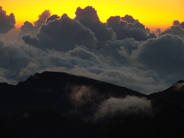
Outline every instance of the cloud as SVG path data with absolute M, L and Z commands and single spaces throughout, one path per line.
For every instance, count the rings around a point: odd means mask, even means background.
M 183 54 L 184 52 L 184 42 L 182 38 L 178 36 L 170 35 L 167 34 L 159 37 L 156 39 L 151 39 L 147 41 L 140 45 L 139 44 L 138 50 L 134 53 L 136 53 L 136 58 L 138 59 L 150 69 L 155 70 L 161 73 L 162 75 L 167 74 L 183 74 L 184 62 Z
M 51 15 L 51 12 L 49 10 L 45 10 L 42 14 L 39 15 L 39 19 L 35 22 L 34 23 L 34 24 L 36 28 L 40 28 L 42 24 L 44 24 L 49 16 Z
M 57 15 L 53 15 L 48 18 L 47 19 L 46 23 L 49 23 L 47 22 L 51 21 L 61 18 Z
M 127 38 L 134 38 L 136 40 L 140 41 L 144 40 L 144 41 L 148 39 L 147 33 L 144 25 L 140 23 L 140 22 L 136 20 L 131 16 L 126 15 L 126 16 L 121 18 L 120 16 L 114 16 L 110 17 L 107 21 L 107 26 L 111 28 L 115 31 L 117 39 L 117 40 L 121 40 Z
M 0 47 L 4 46 L 4 42 L 0 40 Z
M 48 22 L 48 20 L 47 22 L 48 18 L 50 21 L 53 17 L 50 17 L 50 14 L 51 16 L 51 12 L 48 10 L 44 10 L 46 11 L 42 12 L 42 14 L 40 14 L 38 18 L 39 18 L 38 20 L 34 22 L 34 26 L 31 22 L 28 21 L 24 22 L 24 23 L 21 27 L 20 29 L 21 31 L 19 35 L 21 36 L 19 37 L 21 37 L 26 34 L 28 34 L 35 35 L 40 27 L 44 24 Z M 49 17 L 51 18 L 49 19 L 49 18 Z
M 94 102 L 94 96 L 95 98 L 97 94 L 94 89 L 88 86 L 84 86 L 83 85 L 79 86 L 71 86 L 71 91 L 70 98 L 72 101 L 76 106 L 80 106 L 86 104 L 90 102 Z
M 102 102 L 99 107 L 98 110 L 94 116 L 94 120 L 96 121 L 105 119 L 109 119 L 117 116 L 121 116 L 122 118 L 129 115 L 138 115 L 136 116 L 143 115 L 151 115 L 152 110 L 151 101 L 150 101 L 145 98 L 141 98 L 133 96 L 127 96 L 124 98 L 117 98 L 111 97 L 108 99 Z
M 101 45 L 105 43 L 105 41 L 110 40 L 114 40 L 116 39 L 116 35 L 114 31 L 110 28 L 108 28 L 106 24 L 101 22 L 99 19 L 98 14 L 97 16 L 97 12 L 93 7 L 89 6 L 88 6 L 83 9 L 82 9 L 79 7 L 77 8 L 75 20 L 77 20 L 86 27 L 92 30 L 93 33 L 94 31 L 95 36 L 98 40 L 98 44 Z
M 173 26 L 179 26 L 180 24 L 181 23 L 177 20 L 176 20 L 174 21 L 173 22 Z
M 14 15 L 12 12 L 10 15 L 6 15 L 6 11 L 3 10 L 1 6 L 0 8 L 0 34 L 4 34 L 8 32 L 13 28 L 15 27 L 15 22 L 16 24 Z
M 36 30 L 35 29 L 35 28 L 32 23 L 31 23 L 27 21 L 25 22 L 24 23 L 23 27 L 22 25 L 20 29 L 25 32 L 30 31 Z
M 10 70 L 18 71 L 20 67 L 24 66 L 25 64 L 29 62 L 28 55 L 27 57 L 26 53 L 17 47 L 5 46 L 1 46 L 0 49 L 0 61 L 1 67 L 5 67 L 3 68 Z
M 37 28 L 31 23 L 27 21 L 23 23 L 25 24 L 23 25 L 22 25 L 20 29 L 22 31 L 19 33 L 20 39 L 23 35 L 28 34 L 32 34 L 33 35 L 37 33 Z
M 59 51 L 53 50 L 44 50 L 29 45 L 9 44 L 5 43 L 0 49 L 1 53 L 0 60 L 0 68 L 3 70 L 1 75 L 4 79 L 2 80 L 7 80 L 6 82 L 15 84 L 19 82 L 24 80 L 31 75 L 37 72 L 50 71 L 54 71 L 65 72 L 77 75 L 88 77 L 99 80 L 126 87 L 132 89 L 137 90 L 144 93 L 156 92 L 164 89 L 177 80 L 176 75 L 170 76 L 170 78 L 165 75 L 164 78 L 157 71 L 150 69 L 144 70 L 143 65 L 147 67 L 145 63 L 138 63 L 137 58 L 131 59 L 134 53 L 140 46 L 144 42 L 139 42 L 133 39 L 127 39 L 115 42 L 110 42 L 107 46 L 102 49 L 98 50 L 90 50 L 83 46 L 78 46 L 73 49 L 66 52 Z M 141 68 L 137 65 L 141 64 Z
M 180 25 L 184 30 L 184 23 L 183 21 Z
M 102 49 L 100 49 L 100 53 L 105 57 L 106 62 L 109 62 L 109 64 L 114 65 L 120 66 L 125 65 L 129 65 L 130 63 L 130 59 L 129 61 L 130 56 L 134 50 L 136 50 L 138 46 L 141 42 L 134 40 L 136 39 L 130 38 L 125 38 L 127 39 L 113 41 L 109 41 L 106 43 L 106 47 Z
M 183 21 L 180 25 L 180 22 L 178 20 L 174 20 L 176 21 L 173 21 L 173 26 L 171 26 L 171 27 L 166 29 L 165 31 L 160 33 L 159 36 L 167 34 L 176 35 L 180 36 L 180 37 L 184 38 L 184 25 Z
M 140 22 L 129 15 L 122 17 L 111 17 L 106 24 L 101 22 L 98 17 L 96 10 L 89 6 L 83 9 L 78 8 L 76 12 L 76 19 L 70 19 L 65 13 L 61 18 L 56 15 L 50 16 L 49 12 L 42 13 L 38 19 L 42 24 L 39 29 L 29 22 L 25 22 L 21 29 L 24 34 L 23 39 L 26 44 L 20 41 L 16 41 L 7 36 L 5 40 L 4 36 L 9 34 L 10 32 L 2 36 L 1 35 L 0 48 L 0 80 L 15 84 L 24 80 L 31 75 L 37 72 L 50 71 L 61 71 L 77 75 L 88 77 L 122 86 L 148 94 L 166 89 L 175 82 L 183 78 L 184 71 L 183 70 L 183 39 L 179 36 L 164 34 L 154 38 L 155 34 L 150 33 L 150 30 L 145 28 Z M 181 24 L 173 26 L 182 30 Z M 118 39 L 113 39 L 115 33 Z M 112 32 L 109 31 L 110 25 Z
M 134 23 L 139 21 L 137 20 L 136 20 L 130 15 L 126 15 L 120 19 L 128 22 L 126 23 Z
M 161 29 L 159 27 L 157 30 L 156 28 L 156 33 L 159 34 L 161 33 Z
M 46 49 L 53 49 L 61 51 L 67 51 L 75 48 L 77 44 L 78 45 L 84 45 L 91 49 L 93 49 L 97 48 L 96 43 L 97 43 L 97 39 L 95 37 L 93 32 L 91 32 L 91 30 L 85 27 L 79 22 L 73 19 L 71 19 L 65 14 L 59 19 L 61 20 L 55 20 L 45 25 L 42 25 L 42 26 L 36 37 L 32 37 L 29 35 L 23 36 L 23 40 L 28 44 L 41 48 Z
M 99 58 L 93 53 L 89 51 L 84 49 L 85 48 L 80 47 L 76 47 L 75 49 L 69 51 L 67 54 L 72 57 L 77 57 L 81 59 L 87 60 L 95 63 L 100 63 L 101 62 Z

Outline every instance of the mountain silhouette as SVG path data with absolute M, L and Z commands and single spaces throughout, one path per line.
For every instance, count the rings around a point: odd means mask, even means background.
M 183 136 L 182 127 L 184 120 L 184 81 L 181 80 L 174 84 L 166 90 L 148 95 L 143 94 L 133 90 L 108 83 L 84 77 L 69 74 L 60 72 L 45 72 L 41 73 L 37 73 L 31 76 L 26 80 L 15 85 L 11 85 L 6 83 L 0 83 L 0 133 L 1 137 L 8 138 L 16 137 L 17 138 L 28 138 L 32 137 L 37 138 L 51 138 L 67 137 L 72 138 L 77 137 L 84 138 L 88 137 L 91 138 L 134 137 L 148 137 L 153 138 L 158 137 L 179 137 Z

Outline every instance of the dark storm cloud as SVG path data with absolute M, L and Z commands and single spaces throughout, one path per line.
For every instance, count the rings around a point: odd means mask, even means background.
M 34 24 L 36 28 L 40 28 L 42 24 L 44 24 L 49 16 L 51 15 L 51 12 L 49 10 L 45 10 L 40 16 L 39 14 L 39 19 L 35 22 L 34 23 Z
M 107 28 L 106 24 L 101 22 L 98 17 L 97 12 L 93 7 L 89 6 L 87 7 L 83 9 L 82 9 L 79 7 L 77 8 L 75 20 L 77 20 L 81 22 L 81 24 L 82 24 L 86 27 L 90 29 L 94 32 L 95 35 L 98 40 L 98 44 L 101 45 L 105 43 L 105 41 L 110 40 L 114 40 L 116 39 L 116 35 L 114 31 L 110 28 Z
M 22 37 L 22 38 L 24 42 L 30 45 L 34 46 L 38 46 L 38 40 L 37 39 L 33 37 L 32 39 L 32 36 L 29 34 Z
M 26 54 L 23 50 L 16 46 L 12 46 L 2 45 L 0 47 L 0 73 L 1 79 L 0 79 L 1 81 L 2 77 L 7 80 L 6 82 L 10 83 L 14 83 L 18 75 L 17 73 L 18 73 L 23 66 L 26 66 L 30 60 Z
M 47 19 L 46 23 L 48 23 L 50 21 L 55 20 L 61 18 L 57 15 L 53 15 L 48 18 Z
M 27 32 L 35 30 L 35 28 L 32 23 L 31 23 L 27 21 L 23 23 L 25 24 L 22 26 L 21 26 L 20 30 L 21 28 L 21 31 Z
M 39 19 L 38 20 L 34 22 L 34 26 L 31 22 L 28 21 L 24 22 L 25 23 L 21 26 L 20 30 L 21 28 L 20 37 L 21 37 L 26 34 L 28 34 L 35 35 L 41 26 L 41 25 L 46 24 L 47 20 L 47 19 L 51 14 L 49 10 L 45 10 L 43 13 L 38 16 Z M 53 18 L 52 16 L 51 19 Z
M 138 20 L 136 20 L 130 15 L 125 15 L 125 16 L 121 18 L 123 20 L 128 22 L 129 23 L 133 23 L 137 21 L 138 23 Z
M 184 30 L 184 23 L 183 21 L 180 25 Z
M 177 20 L 173 21 L 173 26 L 171 26 L 171 27 L 166 29 L 165 31 L 160 33 L 159 36 L 166 34 L 177 35 L 183 38 L 184 38 L 184 32 L 183 23 L 179 24 L 181 23 Z
M 106 43 L 106 47 L 104 49 L 100 49 L 100 53 L 103 54 L 104 57 L 106 57 L 105 59 L 109 64 L 118 66 L 125 65 L 129 65 L 130 59 L 129 61 L 130 56 L 134 50 L 136 50 L 138 46 L 140 43 L 141 42 L 134 40 L 136 39 L 130 38 L 125 38 L 127 39 L 113 41 L 109 41 Z
M 137 58 L 141 60 L 149 69 L 155 70 L 161 73 L 162 74 L 176 74 L 174 73 L 181 74 L 179 73 L 183 74 L 184 72 L 183 70 L 184 66 L 184 60 L 183 56 L 184 50 L 184 43 L 183 39 L 178 36 L 170 35 L 167 34 L 159 37 L 156 39 L 151 39 L 141 44 L 136 52 L 137 56 L 134 58 Z
M 115 31 L 117 39 L 119 40 L 127 38 L 134 38 L 136 40 L 140 41 L 144 40 L 144 41 L 148 39 L 147 30 L 146 32 L 145 26 L 138 21 L 137 20 L 133 20 L 133 17 L 127 15 L 127 16 L 121 18 L 120 16 L 114 16 L 110 17 L 107 21 L 107 26 L 112 28 Z M 129 22 L 134 22 L 132 23 L 127 23 Z M 123 18 L 124 20 L 121 19 Z M 151 35 L 150 37 L 152 37 Z
M 78 45 L 84 45 L 91 49 L 93 49 L 97 48 L 96 43 L 97 43 L 97 39 L 95 37 L 94 33 L 89 29 L 85 27 L 79 22 L 73 19 L 71 19 L 65 14 L 59 19 L 61 20 L 55 20 L 45 25 L 44 26 L 43 24 L 35 38 L 30 36 L 31 35 L 23 36 L 23 40 L 28 44 L 39 47 L 40 48 L 49 49 L 53 49 L 61 51 L 67 51 L 75 48 L 77 44 Z
M 146 32 L 149 33 L 150 33 L 150 29 L 148 28 L 146 28 Z
M 88 61 L 99 63 L 100 61 L 98 57 L 93 53 L 89 51 L 82 48 L 82 47 L 78 47 L 73 50 L 70 50 L 67 54 L 72 57 L 76 57 L 86 60 L 90 60 Z
M 23 23 L 25 24 L 23 25 L 22 25 L 20 29 L 21 31 L 19 34 L 20 38 L 24 35 L 28 33 L 29 34 L 33 34 L 33 35 L 37 33 L 37 29 L 34 25 L 33 27 L 33 24 L 27 21 Z
M 13 28 L 15 27 L 15 22 L 16 24 L 14 15 L 12 12 L 10 15 L 6 15 L 6 11 L 3 10 L 1 6 L 0 7 L 0 34 L 4 34 L 8 32 Z
M 176 20 L 174 21 L 173 22 L 173 26 L 179 26 L 180 24 L 181 23 L 177 20 Z
M 159 28 L 157 29 L 156 30 L 156 34 L 160 34 L 161 33 L 161 29 Z
M 37 25 L 41 28 L 37 28 L 29 22 L 25 22 L 21 29 L 24 34 L 23 39 L 27 46 L 20 41 L 14 43 L 8 39 L 0 38 L 5 42 L 0 42 L 1 47 L 0 64 L 0 81 L 5 81 L 11 83 L 16 83 L 25 79 L 36 72 L 51 71 L 61 71 L 77 75 L 88 77 L 95 79 L 112 83 L 118 85 L 123 86 L 146 93 L 149 93 L 163 90 L 173 83 L 183 78 L 184 71 L 182 69 L 184 68 L 183 61 L 183 41 L 180 36 L 168 35 L 162 35 L 153 39 L 156 35 L 154 33 L 150 33 L 150 30 L 145 28 L 139 21 L 128 15 L 123 18 L 118 16 L 109 18 L 107 24 L 101 23 L 94 8 L 90 7 L 83 8 L 85 9 L 78 8 L 76 12 L 76 19 L 71 19 L 65 14 L 59 19 L 57 15 L 49 16 L 48 12 L 41 14 L 38 21 L 42 20 L 42 25 Z M 181 24 L 173 26 L 182 30 Z M 114 31 L 116 33 L 118 40 L 114 39 Z M 112 28 L 110 29 L 106 26 L 107 25 Z
M 4 42 L 0 40 L 0 47 L 4 46 Z

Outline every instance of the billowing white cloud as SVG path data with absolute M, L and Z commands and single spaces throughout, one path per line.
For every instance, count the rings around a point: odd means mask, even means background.
M 145 98 L 140 98 L 133 96 L 128 96 L 124 98 L 117 98 L 111 97 L 108 99 L 102 102 L 99 107 L 98 110 L 94 116 L 94 120 L 97 121 L 102 119 L 106 119 L 111 118 L 118 116 L 125 117 L 129 115 L 151 115 L 152 110 L 151 101 L 150 101 Z
M 88 86 L 83 86 L 83 85 L 81 86 L 70 86 L 71 88 L 70 100 L 74 103 L 75 106 L 83 106 L 81 105 L 86 104 L 90 102 L 94 102 L 93 98 L 97 95 L 97 94 L 94 89 Z

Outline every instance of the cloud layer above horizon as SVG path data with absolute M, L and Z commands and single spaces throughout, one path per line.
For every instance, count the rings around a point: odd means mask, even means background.
M 65 14 L 61 16 L 57 15 L 52 15 L 48 9 L 44 11 L 33 24 L 27 20 L 19 31 L 13 29 L 15 22 L 15 18 L 12 13 L 8 16 L 4 10 L 0 9 L 0 82 L 6 82 L 15 84 L 25 79 L 36 72 L 49 71 L 62 71 L 74 74 L 88 77 L 112 83 L 118 85 L 127 87 L 147 94 L 165 89 L 175 82 L 181 79 L 184 79 L 184 55 L 184 22 L 174 21 L 172 26 L 163 32 L 161 32 L 159 28 L 155 33 L 152 32 L 136 19 L 134 19 L 130 14 L 123 17 L 117 16 L 111 16 L 106 23 L 102 23 L 99 19 L 97 12 L 93 7 L 89 6 L 83 9 L 79 7 L 76 11 L 76 16 L 73 20 Z M 1 28 L 6 28 L 6 30 L 2 30 Z

